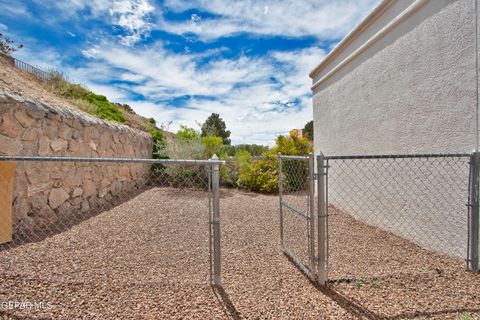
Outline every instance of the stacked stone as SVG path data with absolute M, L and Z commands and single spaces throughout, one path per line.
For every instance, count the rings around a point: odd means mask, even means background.
M 75 109 L 69 109 L 52 106 L 0 91 L 0 155 L 31 156 L 94 157 L 150 158 L 152 154 L 152 140 L 150 134 L 122 125 L 102 120 Z M 116 199 L 136 188 L 144 183 L 149 170 L 149 166 L 137 164 L 121 164 L 77 162 L 25 162 L 17 164 L 14 191 L 14 229 L 18 232 L 24 229 L 31 230 L 37 226 L 52 226 L 68 217 L 77 217 L 90 211 L 108 207 Z

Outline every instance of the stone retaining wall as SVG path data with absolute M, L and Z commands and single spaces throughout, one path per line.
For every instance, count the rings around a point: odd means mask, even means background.
M 52 106 L 0 91 L 0 155 L 41 156 L 87 157 L 152 158 L 152 142 L 150 134 L 136 130 L 126 126 L 105 121 L 84 113 L 77 109 Z M 144 183 L 149 167 L 145 165 L 57 162 L 24 162 L 17 164 L 15 179 L 13 200 L 14 204 L 13 217 L 14 235 L 37 228 L 45 228 L 66 223 L 73 218 L 79 217 L 112 204 L 117 199 Z

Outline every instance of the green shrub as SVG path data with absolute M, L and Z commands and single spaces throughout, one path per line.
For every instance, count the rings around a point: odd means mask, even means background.
M 289 136 L 281 136 L 281 135 L 276 138 L 276 144 L 274 148 L 273 147 L 273 152 L 276 153 L 280 152 L 284 155 L 298 155 L 305 156 L 314 150 L 313 149 L 309 141 L 305 138 L 299 137 L 292 132 Z
M 272 155 L 266 155 L 264 159 L 253 160 L 244 153 L 239 157 L 240 165 L 237 183 L 239 187 L 252 191 L 268 193 L 278 192 L 278 165 L 276 157 Z
M 90 93 L 89 91 L 79 84 L 77 84 L 67 83 L 64 94 L 63 95 L 69 98 L 74 99 L 79 99 L 88 100 L 88 97 Z
M 205 150 L 206 154 L 205 155 L 207 159 L 211 158 L 214 154 L 218 154 L 223 143 L 222 138 L 214 136 L 203 136 L 205 137 L 201 137 L 201 143 L 205 146 Z
M 181 125 L 180 128 L 181 129 L 177 131 L 176 136 L 177 138 L 182 139 L 188 140 L 192 140 L 196 139 L 200 137 L 200 134 L 192 128 L 190 128 L 184 125 Z
M 168 158 L 168 157 L 165 152 L 166 146 L 165 136 L 164 136 L 163 132 L 157 129 L 152 129 L 151 128 L 150 133 L 152 135 L 153 147 L 153 158 L 158 159 L 164 159 Z
M 97 109 L 95 110 L 95 114 L 104 119 L 118 122 L 122 123 L 126 122 L 126 119 L 122 112 L 118 108 L 118 107 L 108 102 L 107 98 L 102 95 L 97 95 L 91 92 L 90 92 L 88 96 L 88 101 L 93 104 L 97 106 Z

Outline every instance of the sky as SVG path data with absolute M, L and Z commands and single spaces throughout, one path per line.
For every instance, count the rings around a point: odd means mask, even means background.
M 171 131 L 176 131 L 182 124 L 196 129 L 212 112 L 219 113 L 230 131 L 233 144 L 252 143 L 271 145 L 278 134 L 287 134 L 291 129 L 302 128 L 312 117 L 311 81 L 308 74 L 346 34 L 350 31 L 378 4 L 378 0 L 278 0 L 274 1 L 246 0 L 89 0 L 32 0 L 26 1 L 0 0 L 0 32 L 26 46 L 13 55 L 26 62 L 48 70 L 55 69 L 65 74 L 70 81 L 80 83 L 98 94 L 104 94 L 110 101 L 130 104 L 137 113 L 146 117 L 153 117 Z

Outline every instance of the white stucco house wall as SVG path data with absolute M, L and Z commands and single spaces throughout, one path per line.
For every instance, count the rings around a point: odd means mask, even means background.
M 313 108 L 316 152 L 321 151 L 327 155 L 336 155 L 398 153 L 436 153 L 472 151 L 478 144 L 476 49 L 475 29 L 476 25 L 475 0 L 383 0 L 357 27 L 346 36 L 310 74 L 313 81 Z
M 478 66 L 476 28 L 478 28 L 476 0 L 382 0 L 374 10 L 330 52 L 310 74 L 312 79 L 315 152 L 330 156 L 437 153 L 466 153 L 478 148 Z M 464 258 L 467 251 L 467 239 L 468 157 L 455 163 L 435 162 L 436 167 L 428 167 L 430 162 L 404 162 L 402 166 L 393 164 L 383 171 L 373 164 L 360 166 L 343 171 L 335 168 L 331 161 L 329 172 L 329 203 L 358 219 L 395 233 L 427 248 Z

